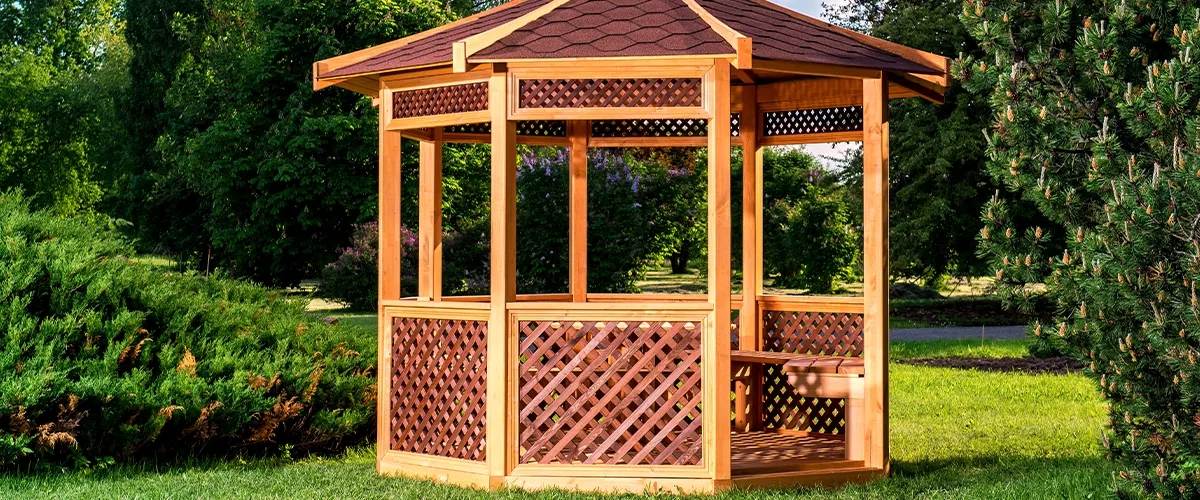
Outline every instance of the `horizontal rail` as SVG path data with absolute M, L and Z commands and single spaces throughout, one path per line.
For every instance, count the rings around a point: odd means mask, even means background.
M 863 297 L 831 297 L 797 296 L 760 295 L 757 300 L 762 311 L 816 312 L 831 312 L 864 314 L 865 309 Z
M 516 296 L 516 302 L 568 302 L 572 299 L 572 295 L 567 292 L 562 294 L 524 294 Z M 457 296 L 443 297 L 443 301 L 461 303 L 490 303 L 490 296 L 484 295 L 472 295 L 470 296 Z

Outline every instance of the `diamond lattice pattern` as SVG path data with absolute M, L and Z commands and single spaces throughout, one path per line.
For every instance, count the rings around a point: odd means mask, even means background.
M 698 465 L 702 463 L 701 406 L 702 390 L 700 362 L 702 328 L 699 322 L 644 322 L 633 320 L 597 322 L 520 321 L 520 380 L 519 391 L 520 463 L 638 465 Z

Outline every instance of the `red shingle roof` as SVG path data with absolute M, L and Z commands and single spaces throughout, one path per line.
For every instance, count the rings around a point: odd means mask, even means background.
M 698 4 L 734 30 L 752 39 L 754 57 L 796 62 L 831 64 L 836 65 L 929 74 L 941 72 L 910 61 L 900 56 L 869 45 L 840 32 L 819 21 L 800 15 L 778 6 L 769 6 L 754 0 L 696 0 Z
M 452 62 L 452 47 L 453 43 L 489 30 L 520 17 L 548 3 L 553 0 L 526 0 L 515 5 L 506 4 L 486 12 L 477 19 L 418 40 L 393 50 L 354 64 L 320 75 L 322 78 L 379 72 L 426 65 Z
M 472 59 L 541 59 L 579 57 L 706 55 L 734 54 L 735 50 L 688 6 L 679 0 L 572 0 L 476 54 Z
M 719 55 L 736 53 L 735 48 L 715 29 L 682 0 L 569 0 L 471 55 L 468 60 L 494 60 L 662 56 Z M 754 58 L 928 74 L 942 74 L 943 69 L 920 64 L 826 24 L 761 0 L 694 0 L 699 7 L 740 35 L 751 38 Z M 319 79 L 376 73 L 415 67 L 452 63 L 454 43 L 497 28 L 533 12 L 555 0 L 518 0 L 481 14 L 475 18 L 350 65 L 320 74 Z

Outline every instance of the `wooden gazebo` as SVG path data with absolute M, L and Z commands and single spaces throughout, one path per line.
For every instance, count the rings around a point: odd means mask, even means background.
M 947 59 L 826 24 L 761 0 L 516 0 L 486 12 L 407 38 L 318 62 L 314 66 L 315 88 L 337 86 L 374 97 L 379 108 L 380 272 L 378 471 L 482 487 L 558 487 L 642 492 L 651 489 L 709 492 L 735 487 L 860 482 L 888 474 L 888 103 L 891 98 L 918 97 L 941 103 L 948 82 Z M 618 295 L 589 293 L 587 285 L 587 147 L 708 147 L 708 262 L 707 295 Z M 767 146 L 862 140 L 864 145 L 864 293 L 862 298 L 765 296 L 762 287 L 762 148 Z M 570 147 L 570 274 L 568 294 L 523 296 L 515 292 L 516 148 L 521 144 Z M 448 141 L 492 144 L 490 297 L 441 296 L 441 149 Z M 400 297 L 400 145 L 402 137 L 420 141 L 419 297 Z M 731 145 L 744 147 L 743 294 L 731 294 Z

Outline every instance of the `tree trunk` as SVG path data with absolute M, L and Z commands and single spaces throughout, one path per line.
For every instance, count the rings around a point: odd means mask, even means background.
M 678 251 L 669 256 L 672 274 L 683 274 L 687 273 L 689 261 L 690 261 L 690 245 L 684 244 Z

